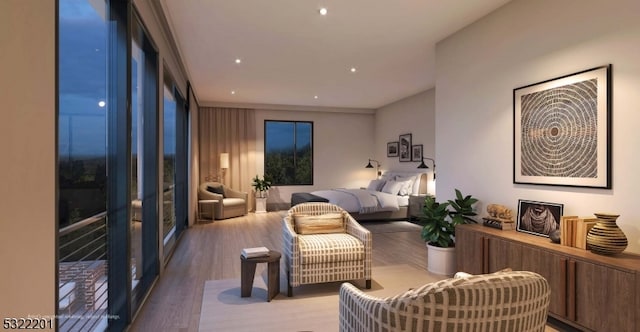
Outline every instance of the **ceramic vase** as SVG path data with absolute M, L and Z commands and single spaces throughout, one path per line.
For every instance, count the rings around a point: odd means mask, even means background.
M 588 249 L 596 254 L 609 255 L 614 255 L 624 251 L 628 244 L 626 236 L 618 226 L 616 222 L 619 215 L 602 213 L 594 213 L 598 220 L 588 233 L 586 239 Z

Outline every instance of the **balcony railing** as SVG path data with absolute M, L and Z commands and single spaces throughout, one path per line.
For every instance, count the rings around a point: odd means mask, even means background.
M 107 270 L 108 266 L 106 241 L 107 237 L 106 220 L 106 212 L 102 212 L 63 228 L 59 230 L 60 255 L 59 268 L 59 286 L 58 313 L 59 331 L 104 331 L 107 327 Z

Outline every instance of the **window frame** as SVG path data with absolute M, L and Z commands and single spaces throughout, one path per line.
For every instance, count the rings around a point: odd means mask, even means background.
M 264 151 L 263 166 L 264 168 L 265 176 L 270 176 L 267 172 L 267 154 L 268 156 L 267 148 L 268 144 L 267 129 L 268 123 L 294 123 L 294 143 L 293 141 L 294 149 L 294 169 L 298 168 L 297 167 L 296 163 L 297 159 L 296 156 L 297 148 L 295 140 L 296 136 L 297 124 L 310 124 L 310 134 L 311 172 L 311 179 L 310 183 L 281 183 L 275 182 L 275 179 L 272 179 L 272 186 L 306 186 L 315 184 L 314 183 L 314 122 L 306 120 L 278 120 L 264 119 Z

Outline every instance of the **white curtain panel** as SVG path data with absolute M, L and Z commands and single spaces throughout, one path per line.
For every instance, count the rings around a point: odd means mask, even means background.
M 256 174 L 256 131 L 255 110 L 251 109 L 204 107 L 200 107 L 199 112 L 198 126 L 199 148 L 199 181 L 219 181 L 236 190 L 251 193 L 252 189 L 251 185 L 252 179 Z M 219 158 L 221 153 L 229 153 L 229 168 L 222 171 Z M 249 194 L 249 207 L 253 206 L 253 195 Z

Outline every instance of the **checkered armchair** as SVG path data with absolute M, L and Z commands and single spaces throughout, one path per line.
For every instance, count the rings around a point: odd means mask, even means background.
M 292 297 L 292 288 L 303 284 L 307 284 L 364 279 L 366 288 L 371 288 L 372 240 L 370 232 L 359 224 L 351 215 L 338 206 L 330 203 L 302 203 L 291 208 L 283 220 L 283 248 L 285 267 L 288 283 L 287 295 Z M 326 234 L 299 234 L 301 229 L 297 229 L 295 218 L 299 216 L 318 216 L 342 213 L 343 230 Z
M 513 271 L 483 275 L 456 277 L 429 284 L 392 297 L 380 298 L 367 295 L 349 283 L 341 285 L 339 302 L 340 332 L 405 331 L 516 331 L 537 331 L 544 332 L 550 298 L 550 291 L 548 281 L 538 274 L 526 271 Z

